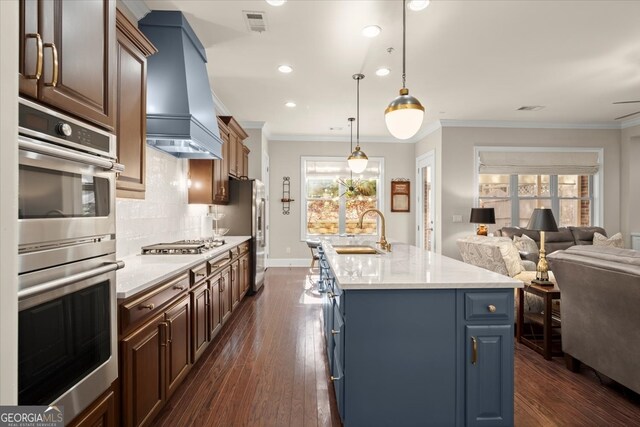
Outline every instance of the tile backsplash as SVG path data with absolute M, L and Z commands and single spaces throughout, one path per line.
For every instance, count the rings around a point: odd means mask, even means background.
M 139 254 L 142 246 L 156 243 L 177 241 L 183 239 L 192 239 L 201 237 L 203 220 L 209 209 L 206 205 L 188 205 L 187 182 L 188 160 L 177 158 L 148 146 L 146 152 L 146 194 L 144 200 L 128 199 L 116 199 L 116 224 L 117 242 L 116 253 L 119 258 L 134 254 Z

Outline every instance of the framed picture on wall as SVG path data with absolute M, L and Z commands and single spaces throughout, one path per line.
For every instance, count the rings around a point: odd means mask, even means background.
M 410 181 L 391 181 L 391 212 L 410 212 Z

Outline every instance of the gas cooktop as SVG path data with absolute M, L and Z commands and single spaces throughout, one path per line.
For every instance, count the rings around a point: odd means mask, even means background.
M 150 255 L 169 254 L 173 255 L 180 254 L 202 254 L 216 247 L 221 246 L 225 243 L 224 240 L 204 239 L 200 240 L 184 240 L 171 243 L 160 243 L 142 247 L 140 252 L 144 255 Z

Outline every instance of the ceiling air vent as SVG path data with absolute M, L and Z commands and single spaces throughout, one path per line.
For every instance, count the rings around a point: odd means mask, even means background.
M 542 108 L 546 108 L 543 106 L 523 106 L 519 108 L 518 107 L 517 111 L 538 111 L 544 109 Z
M 252 32 L 257 32 L 259 33 L 267 31 L 266 15 L 264 12 L 248 11 L 243 11 L 244 18 L 248 29 Z

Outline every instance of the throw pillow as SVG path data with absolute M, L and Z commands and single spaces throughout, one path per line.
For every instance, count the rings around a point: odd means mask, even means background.
M 533 239 L 528 236 L 523 234 L 522 236 L 513 236 L 513 240 L 516 247 L 520 252 L 533 253 L 538 253 L 539 251 L 538 247 L 536 243 Z
M 523 269 L 522 265 L 520 261 L 520 256 L 518 250 L 515 246 L 511 240 L 504 241 L 498 242 L 498 246 L 510 277 L 513 277 L 520 273 Z
M 621 232 L 615 234 L 609 238 L 608 238 L 600 233 L 596 232 L 595 231 L 593 239 L 593 246 L 604 246 L 611 247 L 624 248 L 624 243 Z

